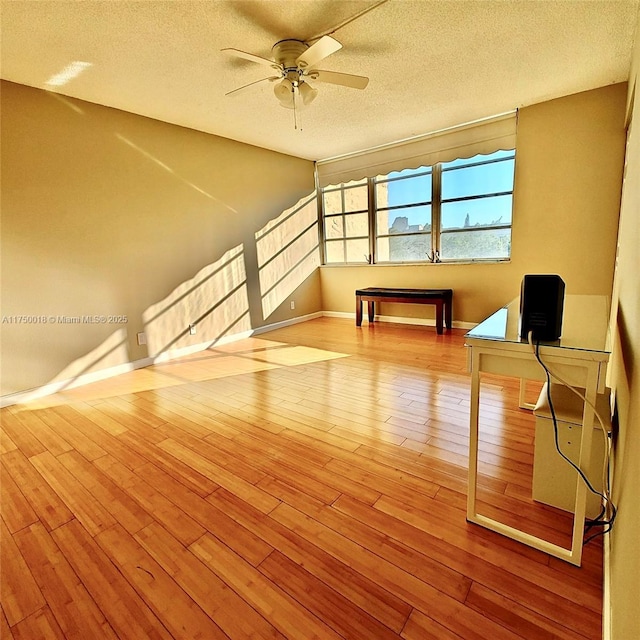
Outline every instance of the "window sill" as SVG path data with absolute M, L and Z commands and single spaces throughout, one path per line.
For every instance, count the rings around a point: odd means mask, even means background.
M 492 264 L 507 264 L 512 261 L 509 259 L 483 259 L 453 260 L 437 262 L 383 262 L 374 264 L 364 263 L 334 263 L 319 265 L 323 268 L 366 267 L 395 267 L 418 266 L 440 266 Z

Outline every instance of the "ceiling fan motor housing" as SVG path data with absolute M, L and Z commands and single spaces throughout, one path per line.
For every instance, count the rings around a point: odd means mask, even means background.
M 302 61 L 298 62 L 297 60 L 302 53 L 308 48 L 308 45 L 301 41 L 293 39 L 288 39 L 277 42 L 272 48 L 272 54 L 276 63 L 283 66 L 285 71 L 304 68 L 307 65 Z
M 265 81 L 279 81 L 274 87 L 274 92 L 283 106 L 295 109 L 298 97 L 303 105 L 311 104 L 319 91 L 307 83 L 308 79 L 364 90 L 368 82 L 368 77 L 316 69 L 318 63 L 342 48 L 341 44 L 329 35 L 322 35 L 312 45 L 297 39 L 284 39 L 273 45 L 271 59 L 233 48 L 228 48 L 221 50 L 231 55 L 270 67 L 276 71 L 277 75 L 255 81 L 228 93 L 236 95 L 245 89 Z

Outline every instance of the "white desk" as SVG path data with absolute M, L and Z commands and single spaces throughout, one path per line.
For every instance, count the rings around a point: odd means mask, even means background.
M 579 481 L 576 496 L 571 549 L 559 546 L 478 513 L 476 507 L 478 460 L 478 434 L 480 374 L 485 372 L 531 380 L 545 380 L 545 374 L 526 339 L 522 340 L 518 337 L 519 298 L 492 315 L 466 334 L 465 341 L 469 351 L 471 379 L 470 438 L 467 520 L 480 525 L 578 566 L 581 562 L 587 487 Z M 543 362 L 571 385 L 584 388 L 586 399 L 595 405 L 597 394 L 605 390 L 605 373 L 610 354 L 608 346 L 609 299 L 605 296 L 589 296 L 567 295 L 565 299 L 561 340 L 541 343 L 539 353 Z M 590 460 L 594 414 L 592 409 L 586 402 L 583 415 L 580 461 Z

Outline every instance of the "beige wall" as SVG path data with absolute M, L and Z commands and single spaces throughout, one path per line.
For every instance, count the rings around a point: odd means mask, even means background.
M 313 163 L 266 150 L 19 85 L 2 82 L 2 396 L 51 382 L 153 356 L 164 351 L 186 347 L 322 309 L 317 271 L 289 296 L 296 299 L 296 311 L 289 310 L 288 298 L 266 320 L 262 316 L 255 233 L 313 189 Z M 59 317 L 116 316 L 116 322 L 68 324 Z M 138 346 L 135 334 L 146 331 L 150 345 Z M 30 323 L 10 322 L 14 316 L 32 316 Z M 188 323 L 197 321 L 196 336 L 187 335 Z
M 636 42 L 629 86 L 629 101 L 631 116 L 631 125 L 629 129 L 620 221 L 618 265 L 615 278 L 613 320 L 614 348 L 611 365 L 611 385 L 614 390 L 619 418 L 619 428 L 615 445 L 613 480 L 613 497 L 618 509 L 618 514 L 611 536 L 611 639 L 640 638 L 640 617 L 638 613 L 638 601 L 640 597 L 640 95 L 638 90 L 640 65 L 640 14 L 636 29 Z M 635 101 L 630 99 L 635 85 Z
M 454 289 L 454 321 L 477 323 L 507 302 L 518 296 L 523 275 L 527 273 L 559 273 L 565 281 L 568 294 L 611 294 L 624 152 L 624 114 L 627 86 L 622 83 L 520 109 L 518 124 L 512 246 L 512 260 L 508 263 L 465 265 L 442 264 L 418 266 L 402 266 L 322 267 L 321 278 L 324 310 L 354 313 L 354 289 L 367 286 L 445 287 Z M 433 307 L 416 305 L 383 305 L 383 315 L 433 318 Z

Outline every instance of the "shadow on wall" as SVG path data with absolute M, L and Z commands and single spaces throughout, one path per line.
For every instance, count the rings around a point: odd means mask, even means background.
M 298 286 L 320 266 L 316 192 L 308 196 L 273 220 L 255 234 L 257 252 L 263 319 L 266 320 Z
M 165 299 L 149 307 L 143 314 L 144 330 L 147 342 L 149 355 L 154 361 L 166 359 L 172 352 L 193 344 L 195 336 L 202 336 L 209 347 L 225 336 L 245 333 L 251 330 L 246 273 L 243 257 L 242 247 L 238 246 L 227 252 L 220 260 L 204 268 L 192 279 L 181 284 Z
M 180 175 L 171 167 L 154 156 L 138 145 L 119 133 L 115 133 L 116 138 L 139 153 L 145 158 L 164 170 L 177 180 L 191 189 L 220 205 L 232 213 L 236 214 L 239 212 L 224 202 L 214 196 L 194 183 L 186 179 Z
M 122 328 L 115 331 L 99 345 L 84 356 L 75 360 L 65 368 L 49 383 L 42 388 L 23 395 L 20 399 L 24 401 L 52 393 L 60 392 L 83 384 L 87 384 L 105 377 L 101 372 L 107 370 L 113 375 L 131 370 L 134 365 L 124 365 L 120 363 L 128 361 L 128 339 L 126 329 Z M 99 373 L 91 373 L 99 369 Z
M 181 283 L 164 299 L 149 306 L 142 315 L 144 329 L 142 343 L 146 343 L 149 357 L 134 363 L 130 362 L 129 339 L 126 328 L 118 329 L 93 350 L 71 363 L 49 383 L 22 401 L 73 388 L 157 362 L 162 362 L 252 335 L 246 269 L 243 247 L 239 245 L 228 251 L 217 261 L 203 268 L 192 278 Z M 258 259 L 263 318 L 265 319 L 312 274 L 319 264 L 316 197 L 315 192 L 285 211 L 255 234 Z M 309 357 L 305 353 L 302 362 Z
M 162 361 L 183 353 L 183 348 L 193 351 L 210 347 L 219 343 L 223 338 L 244 337 L 252 334 L 247 283 L 247 267 L 242 245 L 230 250 L 218 261 L 204 268 L 193 278 L 180 284 L 167 298 L 151 306 L 143 313 L 144 331 L 150 357 L 155 361 Z M 255 234 L 263 319 L 267 319 L 319 266 L 316 197 L 315 192 L 285 211 Z
M 3 315 L 82 318 L 94 315 L 127 319 L 116 327 L 90 323 L 2 324 L 3 403 L 50 385 L 66 388 L 171 356 L 184 348 L 204 348 L 263 326 L 268 317 L 272 322 L 290 319 L 297 313 L 285 308 L 284 299 L 303 283 L 312 283 L 319 260 L 312 164 L 304 160 L 32 88 L 2 81 L 2 162 L 3 178 L 2 289 Z M 305 287 L 305 312 L 317 310 Z M 145 333 L 147 344 L 140 345 L 137 336 Z

